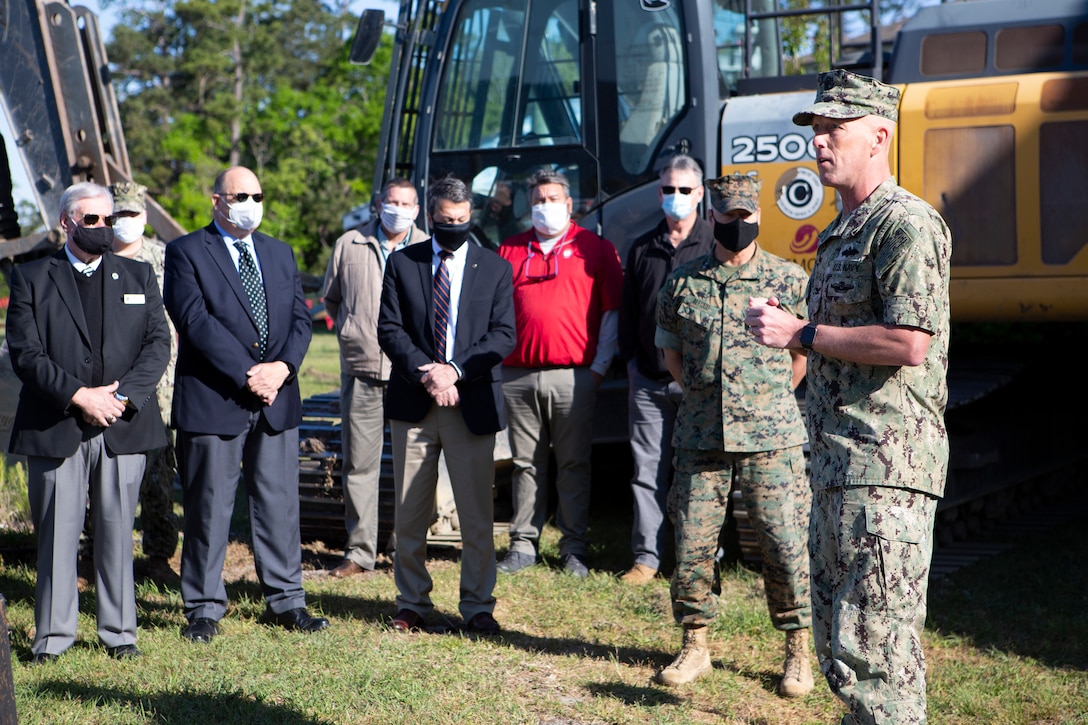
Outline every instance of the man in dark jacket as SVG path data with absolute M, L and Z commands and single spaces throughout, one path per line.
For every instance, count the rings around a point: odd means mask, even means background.
M 108 189 L 86 181 L 67 188 L 61 199 L 60 225 L 67 234 L 66 246 L 51 256 L 14 268 L 6 329 L 12 365 L 22 384 L 9 450 L 28 458 L 28 496 L 38 541 L 33 660 L 37 665 L 56 658 L 75 643 L 78 613 L 77 554 L 89 493 L 95 529 L 94 561 L 98 637 L 110 656 L 119 659 L 137 657 L 132 528 L 147 451 L 166 444 L 155 389 L 170 357 L 170 336 L 156 279 L 151 266 L 111 254 L 113 201 Z
M 712 249 L 714 242 L 711 225 L 699 216 L 698 209 L 703 197 L 703 171 L 694 159 L 682 154 L 671 157 L 660 172 L 659 192 L 664 218 L 655 228 L 635 241 L 628 254 L 619 319 L 619 348 L 622 359 L 626 362 L 629 382 L 629 433 L 635 471 L 631 483 L 634 501 L 634 517 L 632 527 L 632 549 L 635 564 L 621 578 L 629 584 L 640 585 L 650 582 L 658 572 L 664 538 L 665 504 L 671 473 L 673 427 L 682 392 L 666 368 L 661 352 L 653 345 L 656 326 L 655 310 L 659 291 L 674 268 L 688 261 L 705 255 Z

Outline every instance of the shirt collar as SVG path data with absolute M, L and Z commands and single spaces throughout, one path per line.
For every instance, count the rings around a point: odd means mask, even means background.
M 63 247 L 68 259 L 76 271 L 83 273 L 87 269 L 94 271 L 98 269 L 102 261 L 102 255 L 98 256 L 91 263 L 85 263 L 76 257 L 69 248 L 66 243 Z

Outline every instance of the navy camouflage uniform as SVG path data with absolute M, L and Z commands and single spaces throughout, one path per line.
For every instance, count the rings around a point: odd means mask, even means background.
M 806 547 L 810 492 L 806 479 L 802 447 L 806 435 L 792 385 L 791 353 L 759 346 L 747 333 L 743 323 L 750 296 L 778 296 L 784 309 L 803 317 L 807 312 L 804 296 L 806 275 L 800 267 L 757 248 L 753 257 L 740 267 L 721 264 L 712 253 L 677 268 L 658 295 L 656 345 L 681 352 L 683 397 L 674 428 L 675 476 L 666 507 L 675 529 L 677 563 L 671 586 L 674 619 L 682 626 L 705 626 L 716 616 L 718 600 L 716 551 L 733 484 L 739 487 L 757 536 L 763 559 L 767 603 L 773 625 L 782 631 L 810 627 L 809 565 Z
M 839 327 L 887 324 L 921 329 L 932 335 L 924 362 L 917 366 L 862 365 L 808 352 L 806 415 L 810 438 L 813 503 L 810 534 L 815 648 L 829 686 L 850 708 L 841 725 L 918 725 L 926 722 L 926 670 L 921 638 L 925 620 L 935 512 L 945 484 L 949 446 L 942 416 L 947 398 L 946 376 L 949 333 L 949 271 L 952 237 L 934 208 L 887 178 L 852 214 L 840 215 L 821 233 L 808 293 L 810 322 Z M 821 74 L 816 103 L 793 117 L 796 124 L 809 125 L 813 117 L 854 118 L 871 113 L 897 121 L 898 89 L 843 70 Z
M 155 389 L 167 436 L 167 443 L 164 447 L 148 452 L 144 476 L 139 494 L 143 552 L 147 557 L 170 559 L 175 553 L 179 539 L 179 521 L 174 509 L 174 486 L 177 475 L 173 430 L 169 428 L 169 417 L 172 406 L 173 381 L 177 355 L 177 335 L 171 319 L 167 316 L 171 334 L 171 356 L 165 372 Z M 142 247 L 132 258 L 152 265 L 161 290 L 163 285 L 165 254 L 165 246 L 160 240 L 145 238 Z
M 850 326 L 883 323 L 921 328 L 933 334 L 924 364 L 914 367 L 871 366 L 846 362 L 808 352 L 806 415 L 809 428 L 814 495 L 810 539 L 813 577 L 816 651 L 832 691 L 851 705 L 850 725 L 926 722 L 925 661 L 920 639 L 926 616 L 928 579 L 936 504 L 944 489 L 948 450 L 943 414 L 947 396 L 946 379 L 949 312 L 947 288 L 951 247 L 949 232 L 933 208 L 888 179 L 850 217 L 837 219 L 821 236 L 809 292 L 810 320 L 819 324 Z

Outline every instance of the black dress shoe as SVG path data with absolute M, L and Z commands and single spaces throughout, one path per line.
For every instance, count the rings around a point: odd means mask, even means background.
M 490 612 L 479 612 L 468 621 L 465 628 L 468 633 L 484 635 L 493 635 L 498 634 L 500 627 Z
M 34 654 L 30 663 L 34 665 L 43 665 L 58 659 L 59 655 L 46 652 Z
M 403 632 L 417 631 L 423 628 L 423 618 L 417 613 L 411 610 L 405 609 L 401 609 L 390 622 L 390 626 L 393 630 Z
M 305 608 L 300 607 L 280 613 L 275 613 L 270 610 L 266 610 L 265 615 L 266 621 L 276 624 L 290 630 L 296 630 L 308 633 L 314 633 L 329 627 L 329 622 L 326 618 L 318 617 L 312 617 Z
M 142 652 L 137 648 L 135 644 L 126 644 L 107 648 L 107 652 L 110 657 L 117 660 L 133 659 L 142 656 Z
M 193 642 L 206 643 L 210 643 L 214 637 L 219 634 L 219 629 L 215 620 L 208 618 L 197 618 L 192 621 L 183 629 L 182 634 L 183 637 Z

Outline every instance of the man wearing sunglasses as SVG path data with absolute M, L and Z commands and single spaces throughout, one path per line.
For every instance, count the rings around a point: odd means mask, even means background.
M 311 339 L 312 328 L 293 251 L 286 243 L 256 231 L 262 219 L 264 195 L 256 175 L 245 167 L 230 167 L 215 179 L 212 196 L 213 222 L 167 245 L 164 300 L 180 336 L 172 419 L 177 435 L 178 460 L 184 493 L 184 529 L 181 568 L 181 593 L 188 623 L 181 635 L 192 642 L 209 643 L 219 632 L 217 621 L 226 613 L 227 601 L 222 572 L 240 469 L 249 500 L 255 567 L 266 600 L 265 620 L 289 629 L 312 633 L 327 628 L 327 619 L 309 615 L 302 586 L 298 483 L 298 429 L 302 416 L 297 374 Z
M 660 172 L 658 193 L 664 217 L 656 227 L 636 240 L 629 251 L 624 275 L 623 300 L 619 315 L 619 352 L 628 369 L 629 435 L 634 467 L 631 483 L 634 505 L 631 541 L 635 564 L 621 578 L 626 583 L 639 586 L 650 582 L 657 574 L 665 538 L 665 500 L 672 474 L 672 433 L 681 397 L 680 387 L 670 374 L 661 352 L 655 344 L 657 294 L 673 268 L 711 252 L 714 242 L 712 228 L 698 213 L 703 197 L 703 170 L 691 156 L 680 154 L 668 159 Z
M 146 453 L 166 443 L 155 391 L 170 356 L 170 336 L 156 279 L 150 265 L 111 255 L 113 204 L 109 190 L 87 181 L 68 188 L 61 197 L 60 225 L 66 236 L 65 246 L 54 255 L 14 267 L 6 331 L 13 367 L 22 384 L 9 451 L 27 457 L 28 496 L 38 541 L 33 662 L 38 665 L 55 659 L 76 642 L 78 614 L 76 558 L 89 495 L 95 530 L 94 559 L 98 638 L 111 658 L 137 658 L 132 529 Z

